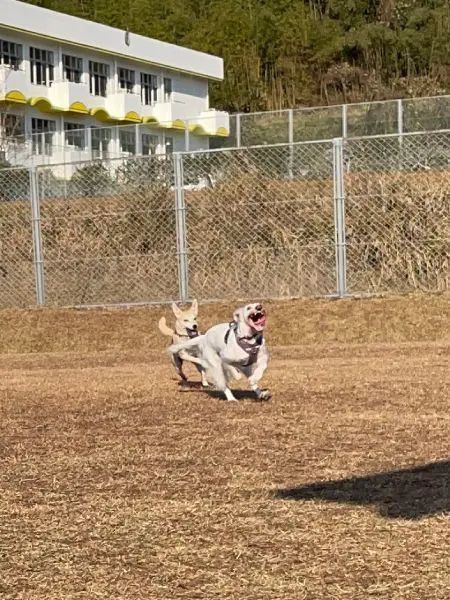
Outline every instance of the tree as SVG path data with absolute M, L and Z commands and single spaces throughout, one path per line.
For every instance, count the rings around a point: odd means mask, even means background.
M 407 94 L 432 93 L 434 89 L 448 90 L 450 86 L 450 67 L 449 60 L 450 19 L 449 0 L 307 0 L 27 0 L 31 3 L 105 23 L 143 35 L 222 56 L 225 61 L 225 81 L 211 85 L 211 101 L 216 107 L 231 111 L 253 111 L 325 103 L 389 98 Z

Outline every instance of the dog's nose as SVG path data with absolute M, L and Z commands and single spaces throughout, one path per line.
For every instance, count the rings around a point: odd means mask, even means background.
M 193 324 L 192 326 L 192 330 L 197 330 L 198 327 L 197 324 Z
M 263 305 L 259 304 L 256 306 L 256 310 L 259 311 L 261 311 L 263 307 L 261 306 Z

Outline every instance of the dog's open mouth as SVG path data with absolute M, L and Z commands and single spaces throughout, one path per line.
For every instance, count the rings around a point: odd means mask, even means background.
M 248 318 L 251 325 L 255 330 L 259 331 L 263 330 L 266 324 L 266 314 L 264 310 L 260 310 L 262 311 L 257 311 L 251 314 L 250 314 Z
M 194 338 L 198 336 L 199 334 L 198 330 L 196 328 L 195 330 L 193 329 L 186 328 L 187 334 L 189 338 Z

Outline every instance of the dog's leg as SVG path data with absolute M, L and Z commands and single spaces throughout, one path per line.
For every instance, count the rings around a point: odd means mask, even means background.
M 182 367 L 183 362 L 179 355 L 173 353 L 172 358 L 172 362 L 174 366 L 177 373 L 183 382 L 187 382 L 187 378 L 186 376 L 183 372 Z
M 215 385 L 215 387 L 225 395 L 227 401 L 237 401 L 227 383 L 227 381 L 221 359 L 213 352 L 208 352 L 205 357 L 209 365 L 206 375 L 208 380 Z
M 228 387 L 226 387 L 222 390 L 225 395 L 227 401 L 237 401 L 232 392 Z
M 205 388 L 209 387 L 209 384 L 207 379 L 206 376 L 204 368 L 200 365 L 196 363 L 194 363 L 197 369 L 201 376 L 202 386 Z
M 258 400 L 270 400 L 271 396 L 271 392 L 267 389 L 261 389 L 258 384 L 251 384 L 251 388 L 255 393 Z
M 242 373 L 237 369 L 233 366 L 229 364 L 224 364 L 223 366 L 225 374 L 227 381 L 236 380 L 240 380 L 242 377 Z
M 262 378 L 267 367 L 267 357 L 263 355 L 260 360 L 254 367 L 254 369 L 248 377 L 251 389 L 254 391 L 258 400 L 269 400 L 271 397 L 271 392 L 267 389 L 262 389 L 259 387 L 259 383 Z

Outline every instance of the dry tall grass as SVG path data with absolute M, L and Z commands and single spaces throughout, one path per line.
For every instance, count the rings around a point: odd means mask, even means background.
M 244 297 L 250 294 L 268 297 L 324 295 L 335 291 L 335 264 L 332 178 L 288 181 L 255 171 L 223 178 L 214 187 L 186 192 L 191 295 L 201 299 Z M 112 303 L 172 299 L 178 294 L 174 194 L 167 184 L 140 182 L 117 187 L 116 195 L 41 200 L 41 217 L 48 304 Z M 402 172 L 393 173 L 366 172 L 347 175 L 346 180 L 346 206 L 349 292 L 376 292 L 441 291 L 449 288 L 450 177 L 447 171 Z M 0 202 L 1 244 L 0 248 L 1 304 L 31 305 L 33 289 L 31 230 L 27 203 Z

